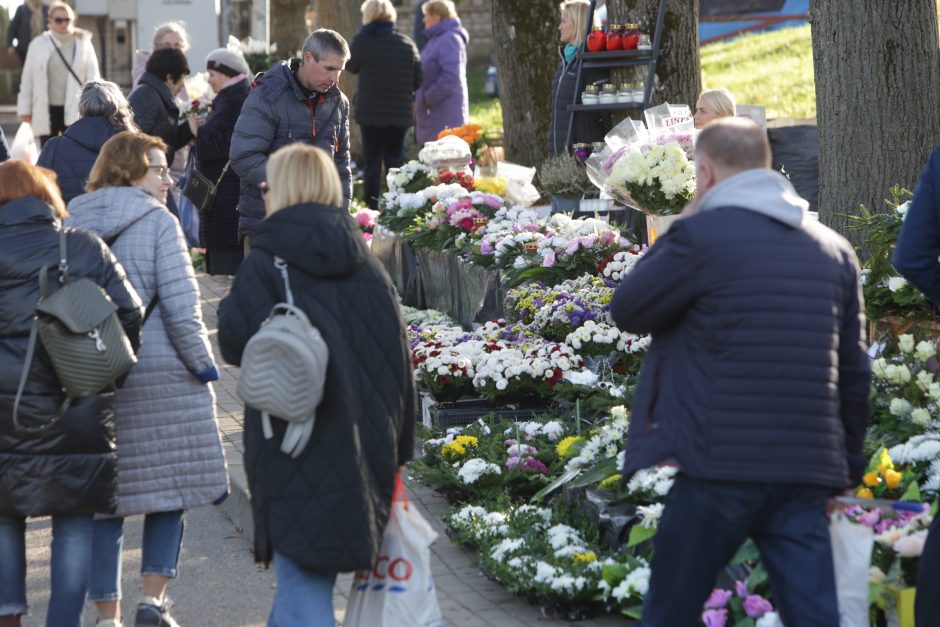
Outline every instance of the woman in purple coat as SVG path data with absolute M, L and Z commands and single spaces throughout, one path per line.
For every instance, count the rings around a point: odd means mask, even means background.
M 445 128 L 462 126 L 468 122 L 468 92 L 466 78 L 466 48 L 469 38 L 467 31 L 462 27 L 452 0 L 429 0 L 422 5 L 426 33 L 428 41 L 421 54 L 424 80 L 415 98 L 416 116 L 416 142 L 420 144 L 437 139 L 438 133 Z

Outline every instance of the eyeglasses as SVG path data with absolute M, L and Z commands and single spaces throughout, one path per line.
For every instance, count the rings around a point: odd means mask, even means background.
M 262 182 L 259 186 L 259 188 L 260 192 L 263 197 L 267 195 L 269 193 L 270 189 L 267 183 L 266 182 Z
M 176 41 L 174 42 L 162 42 L 155 45 L 155 48 L 160 49 L 166 48 L 170 48 L 183 49 L 183 41 Z
M 168 166 L 162 165 L 150 165 L 147 169 L 155 170 L 160 178 L 167 178 L 169 173 Z
M 71 22 L 72 18 L 70 17 L 55 17 L 51 19 L 56 23 L 59 24 L 67 24 Z

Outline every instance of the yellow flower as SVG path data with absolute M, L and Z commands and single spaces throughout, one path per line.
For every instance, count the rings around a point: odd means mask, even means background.
M 597 557 L 595 552 L 591 551 L 588 551 L 583 553 L 576 553 L 572 556 L 575 563 L 586 564 L 596 561 Z
M 876 487 L 881 483 L 881 479 L 878 473 L 872 472 L 868 472 L 863 477 L 863 482 L 865 486 L 872 487 Z
M 453 440 L 464 447 L 476 447 L 478 443 L 478 439 L 474 436 L 464 435 L 459 435 Z
M 893 470 L 894 468 L 893 462 L 890 457 L 886 448 L 882 448 L 879 458 L 879 464 L 877 468 L 879 473 L 884 474 L 886 470 Z
M 856 492 L 856 496 L 860 498 L 866 499 L 870 499 L 874 496 L 871 490 L 867 488 L 861 488 Z
M 891 469 L 887 469 L 884 474 L 885 476 L 885 481 L 888 488 L 893 489 L 897 488 L 901 483 L 902 478 L 903 474 Z
M 442 456 L 451 460 L 455 460 L 463 457 L 466 453 L 466 448 L 456 440 L 442 446 L 441 451 Z
M 559 456 L 563 458 L 573 457 L 576 455 L 576 451 L 571 450 L 573 445 L 583 440 L 583 438 L 579 436 L 568 436 L 561 440 L 556 446 L 556 451 Z

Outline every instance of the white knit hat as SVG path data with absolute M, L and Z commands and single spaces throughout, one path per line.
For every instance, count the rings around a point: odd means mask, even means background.
M 207 69 L 213 70 L 232 77 L 242 74 L 250 74 L 250 69 L 243 55 L 239 52 L 234 51 L 227 48 L 218 48 L 211 51 L 208 55 L 206 61 Z

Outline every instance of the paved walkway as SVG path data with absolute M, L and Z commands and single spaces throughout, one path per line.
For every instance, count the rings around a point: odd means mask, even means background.
M 476 565 L 474 554 L 451 542 L 446 533 L 441 517 L 449 508 L 448 502 L 428 487 L 406 479 L 406 487 L 410 501 L 416 504 L 440 536 L 432 547 L 432 570 L 443 616 L 448 625 L 463 627 L 519 627 L 525 625 L 570 625 L 570 623 L 542 615 L 541 611 L 520 598 L 509 595 L 501 585 L 486 578 Z M 203 314 L 221 371 L 221 378 L 216 387 L 219 426 L 232 479 L 232 494 L 222 506 L 235 524 L 251 537 L 251 518 L 246 481 L 242 463 L 243 446 L 242 442 L 243 422 L 242 405 L 236 394 L 237 368 L 223 364 L 216 340 L 218 302 L 227 292 L 232 280 L 200 274 L 198 278 L 203 298 Z M 337 622 L 342 623 L 352 576 L 345 575 L 339 578 L 334 594 Z M 616 616 L 602 616 L 596 619 L 572 623 L 578 626 L 595 627 L 629 624 L 627 620 Z

